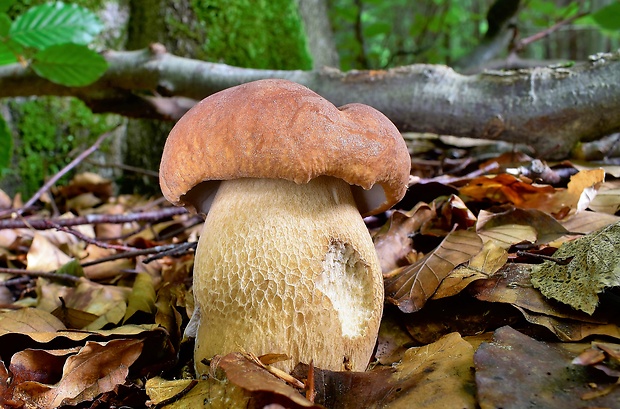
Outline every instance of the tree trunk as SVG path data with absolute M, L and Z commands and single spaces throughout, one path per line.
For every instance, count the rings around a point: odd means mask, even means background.
M 382 111 L 402 130 L 504 140 L 532 145 L 540 158 L 564 158 L 577 142 L 600 137 L 620 129 L 620 52 L 599 54 L 588 61 L 571 66 L 502 72 L 488 72 L 466 77 L 445 66 L 429 65 L 414 65 L 387 70 L 341 72 L 334 69 L 314 71 L 284 71 L 247 69 L 177 57 L 168 53 L 160 45 L 132 52 L 110 52 L 105 55 L 111 68 L 96 84 L 82 88 L 70 88 L 51 83 L 18 64 L 0 67 L 0 97 L 26 95 L 74 95 L 82 99 L 97 112 L 115 112 L 130 116 L 176 119 L 193 104 L 189 99 L 198 100 L 228 87 L 263 78 L 285 78 L 308 86 L 338 106 L 353 102 L 365 103 Z M 138 97 L 138 92 L 149 89 L 158 90 L 160 95 Z
M 326 0 L 296 0 L 301 18 L 302 18 L 309 49 L 313 59 L 313 68 L 318 69 L 324 67 L 339 67 L 339 59 L 332 30 L 327 13 L 327 5 Z

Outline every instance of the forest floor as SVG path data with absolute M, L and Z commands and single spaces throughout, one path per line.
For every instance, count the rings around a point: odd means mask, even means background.
M 23 209 L 23 199 L 0 194 L 0 408 L 214 407 L 327 408 L 620 408 L 620 216 L 620 167 L 603 152 L 586 154 L 579 160 L 549 163 L 533 158 L 527 148 L 502 143 L 405 134 L 412 157 L 412 179 L 407 195 L 392 211 L 365 220 L 374 241 L 384 275 L 386 302 L 375 354 L 367 372 L 333 372 L 300 362 L 290 378 L 245 350 L 212 361 L 211 376 L 196 380 L 193 373 L 193 340 L 182 336 L 193 311 L 192 282 L 193 255 L 203 218 L 167 204 L 162 198 L 116 194 L 113 183 L 89 172 L 75 175 L 70 182 L 41 192 L 34 204 Z

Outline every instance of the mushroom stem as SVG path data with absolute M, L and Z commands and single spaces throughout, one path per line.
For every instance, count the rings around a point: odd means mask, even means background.
M 355 204 L 349 185 L 340 179 L 324 176 L 304 184 L 278 179 L 239 179 L 222 182 L 209 211 L 197 248 L 194 272 L 194 293 L 196 305 L 200 310 L 195 352 L 196 371 L 201 375 L 209 369 L 200 361 L 221 354 L 242 350 L 256 354 L 281 353 L 291 356 L 290 360 L 275 365 L 290 372 L 298 362 L 311 363 L 323 369 L 364 371 L 372 355 L 383 309 L 383 279 L 372 240 Z

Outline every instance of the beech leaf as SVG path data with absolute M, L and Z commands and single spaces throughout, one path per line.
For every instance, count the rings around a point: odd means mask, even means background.
M 570 352 L 559 344 L 554 344 L 539 342 L 509 327 L 502 327 L 494 332 L 493 342 L 481 344 L 474 356 L 477 389 L 480 408 L 502 408 L 506 409 L 529 408 L 544 408 L 555 409 L 590 407 L 616 407 L 620 396 L 620 389 L 616 388 L 613 392 L 607 395 L 594 398 L 586 402 L 581 398 L 584 394 L 592 392 L 592 388 L 609 386 L 615 384 L 615 379 L 611 378 L 607 381 L 600 379 L 593 386 L 591 373 L 588 368 L 572 364 L 572 360 L 579 354 Z M 583 349 L 589 348 L 589 344 L 584 344 Z
M 138 339 L 114 340 L 103 343 L 89 341 L 78 353 L 67 358 L 63 368 L 61 380 L 57 384 L 49 385 L 34 381 L 25 381 L 16 386 L 14 394 L 16 400 L 24 401 L 27 406 L 34 406 L 42 409 L 58 407 L 62 405 L 78 403 L 91 400 L 101 393 L 113 390 L 116 386 L 125 382 L 130 367 L 142 351 L 143 341 Z
M 475 232 L 464 230 L 458 230 L 448 234 L 438 247 L 417 262 L 409 266 L 396 270 L 385 279 L 385 285 L 386 299 L 396 305 L 404 312 L 414 312 L 420 310 L 425 304 L 428 299 L 432 297 L 445 277 L 458 265 L 470 259 L 482 249 L 482 240 Z

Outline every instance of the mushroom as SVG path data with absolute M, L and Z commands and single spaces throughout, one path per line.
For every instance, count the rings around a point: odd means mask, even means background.
M 349 104 L 338 108 L 308 88 L 286 80 L 268 79 L 239 85 L 209 96 L 190 109 L 175 125 L 166 141 L 160 167 L 160 183 L 163 194 L 170 202 L 207 215 L 195 254 L 193 282 L 197 324 L 194 358 L 197 374 L 208 372 L 205 361 L 216 355 L 242 350 L 256 354 L 279 353 L 288 355 L 292 359 L 275 364 L 289 372 L 299 362 L 313 362 L 315 366 L 326 369 L 364 371 L 372 356 L 383 308 L 383 278 L 373 243 L 362 217 L 384 212 L 404 196 L 410 171 L 410 158 L 404 140 L 394 125 L 380 112 L 364 104 Z

